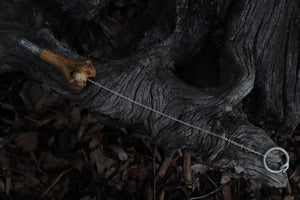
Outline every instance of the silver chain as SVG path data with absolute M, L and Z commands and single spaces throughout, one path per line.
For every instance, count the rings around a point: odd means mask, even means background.
M 132 103 L 152 112 L 160 115 L 174 121 L 184 125 L 188 127 L 193 128 L 199 131 L 213 136 L 221 139 L 225 141 L 242 149 L 244 149 L 250 152 L 259 156 L 263 157 L 263 162 L 264 166 L 269 172 L 274 173 L 281 173 L 279 172 L 285 173 L 286 171 L 289 167 L 289 156 L 288 154 L 283 148 L 279 147 L 274 147 L 270 149 L 264 154 L 261 153 L 255 150 L 245 146 L 237 142 L 227 138 L 225 136 L 214 133 L 202 128 L 196 126 L 166 114 L 153 108 L 143 104 L 135 100 L 121 94 L 101 84 L 90 79 L 87 79 L 87 81 L 111 93 Z M 274 170 L 268 167 L 266 160 L 268 156 L 269 153 L 274 150 L 278 150 L 284 153 L 286 157 L 286 163 L 281 166 L 279 170 Z M 274 156 L 269 156 L 268 160 L 271 161 L 278 161 L 275 159 L 270 159 Z
M 101 84 L 90 79 L 87 79 L 87 81 L 111 93 L 132 103 L 150 111 L 172 120 L 189 127 L 200 131 L 221 139 L 241 148 L 246 150 L 257 155 L 264 157 L 264 154 L 261 153 L 256 151 L 237 142 L 232 140 L 225 137 L 209 131 L 205 129 L 198 127 L 184 121 L 178 119 L 174 117 L 168 115 L 164 113 L 154 109 L 139 102 L 134 100 L 115 91 Z

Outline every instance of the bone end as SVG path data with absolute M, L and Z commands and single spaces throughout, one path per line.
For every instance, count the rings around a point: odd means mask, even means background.
M 69 82 L 69 88 L 75 90 L 79 90 L 84 89 L 82 88 L 86 86 L 87 79 L 90 77 L 95 77 L 96 75 L 96 71 L 91 61 L 88 60 L 79 65 L 75 68 L 75 71 L 68 82 Z

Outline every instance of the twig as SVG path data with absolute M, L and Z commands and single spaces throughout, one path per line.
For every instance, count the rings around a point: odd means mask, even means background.
M 164 200 L 165 198 L 165 189 L 163 188 L 159 196 L 159 200 Z
M 9 195 L 11 188 L 12 184 L 11 186 L 11 181 L 12 181 L 11 177 L 7 176 L 6 179 L 6 188 L 5 189 L 6 195 L 10 196 Z M 6 172 L 10 175 L 11 175 L 10 171 Z
M 191 154 L 185 151 L 184 154 L 184 177 L 187 185 L 190 185 L 192 182 L 192 177 L 191 162 Z
M 140 177 L 137 177 L 136 180 L 136 200 L 139 200 L 140 198 Z
M 161 166 L 157 175 L 158 180 L 159 178 L 163 178 L 165 176 L 166 172 L 168 169 L 171 163 L 174 153 L 173 151 L 169 157 L 164 160 Z
M 217 184 L 211 179 L 213 178 L 209 178 L 211 177 L 207 175 L 207 179 L 216 187 L 214 188 L 217 188 Z
M 289 194 L 290 195 L 293 193 L 291 185 L 289 179 L 287 179 L 287 182 L 286 187 Z
M 154 149 L 153 162 L 153 174 L 154 178 L 153 183 L 153 199 L 156 200 L 156 157 L 157 147 L 156 145 Z
M 9 125 L 14 125 L 15 122 L 12 121 L 1 116 L 0 115 L 0 120 L 4 122 Z
M 79 128 L 77 132 L 77 136 L 78 140 L 82 140 L 81 139 L 85 131 L 88 127 L 87 115 L 84 115 L 83 119 L 81 120 Z
M 3 170 L 0 170 L 0 177 L 8 177 L 12 179 L 13 180 L 20 182 L 29 188 L 34 190 L 38 192 L 42 192 L 41 191 L 38 187 L 30 185 L 29 183 L 23 181 L 25 180 L 22 178 L 21 178 L 11 175 L 11 173 L 4 172 Z M 11 170 L 10 168 L 9 170 Z
M 196 200 L 205 198 L 217 192 L 221 189 L 223 189 L 221 188 L 225 185 L 222 185 L 220 186 L 216 189 L 209 193 L 199 197 L 195 197 L 188 199 L 191 200 Z
M 68 169 L 60 173 L 58 177 L 52 181 L 51 185 L 47 187 L 45 191 L 40 195 L 40 198 L 42 198 L 49 193 L 51 189 L 55 186 L 62 177 L 62 176 L 72 170 L 70 169 Z
M 159 151 L 156 151 L 156 158 L 158 163 L 161 163 L 162 161 L 162 156 L 161 156 Z
M 30 150 L 29 153 L 30 156 L 34 163 L 35 163 L 37 170 L 45 175 L 47 173 L 45 172 L 40 168 L 39 163 L 37 160 L 36 156 L 33 150 Z
M 30 179 L 34 179 L 36 178 L 32 175 L 28 173 L 26 173 L 20 170 L 12 168 L 7 169 L 12 172 L 14 172 L 26 177 Z M 41 188 L 41 190 L 37 190 L 38 192 L 42 192 L 40 191 L 45 188 L 43 184 L 39 181 L 38 180 L 38 184 Z M 28 184 L 26 184 L 28 187 L 37 189 L 37 187 L 36 186 L 32 186 Z M 43 175 L 44 174 L 46 173 L 42 171 Z M 15 179 L 19 181 L 21 180 L 17 179 Z M 13 176 L 12 178 L 14 178 Z

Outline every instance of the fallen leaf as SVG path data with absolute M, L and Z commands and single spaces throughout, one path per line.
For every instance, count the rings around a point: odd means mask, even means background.
M 127 150 L 127 151 L 131 153 L 135 153 L 136 151 L 135 147 L 133 145 L 132 147 L 128 147 Z
M 25 180 L 26 184 L 31 186 L 32 187 L 37 187 L 41 185 L 40 179 L 36 177 L 32 176 L 28 176 L 24 178 L 26 179 Z
M 137 165 L 130 166 L 127 170 L 134 176 L 138 177 L 142 177 L 145 171 L 145 166 L 141 164 L 135 164 Z
M 89 142 L 89 145 L 90 149 L 94 149 L 99 146 L 99 142 L 98 139 L 94 138 Z
M 28 152 L 36 149 L 38 145 L 38 137 L 39 133 L 37 132 L 29 132 L 25 133 L 21 133 L 15 140 L 16 144 L 21 148 L 23 152 Z
M 292 189 L 289 179 L 287 181 L 286 188 L 288 192 L 289 195 L 293 194 L 292 193 Z
M 3 181 L 1 179 L 0 182 L 0 193 L 4 193 L 5 189 L 5 185 Z
M 126 5 L 124 1 L 122 0 L 120 0 L 116 2 L 115 5 L 115 6 L 120 7 L 124 7 Z
M 110 145 L 109 147 L 114 153 L 118 154 L 118 158 L 122 161 L 126 161 L 128 159 L 128 155 L 127 154 L 122 147 L 121 147 L 117 145 Z
M 30 189 L 23 185 L 22 186 L 20 182 L 17 188 L 14 188 L 14 190 L 18 192 L 20 195 L 25 196 L 32 196 L 33 194 L 30 190 Z
M 104 125 L 100 123 L 97 123 L 89 129 L 87 130 L 86 134 L 93 133 L 93 132 L 100 133 L 101 130 L 103 129 Z
M 146 184 L 148 185 L 144 186 L 143 195 L 143 199 L 147 200 L 151 200 L 154 199 L 153 196 L 153 192 L 151 184 Z
M 78 129 L 77 130 L 77 137 L 79 141 L 82 137 L 82 136 L 85 132 L 88 127 L 88 125 L 89 125 L 87 120 L 87 116 L 85 116 L 87 115 L 83 116 L 82 120 L 80 121 L 80 125 Z
M 6 179 L 6 184 L 5 182 L 6 188 L 5 187 L 6 191 L 6 195 L 8 195 L 8 197 L 11 190 L 12 184 L 11 185 L 12 182 L 11 177 L 7 176 Z M 8 173 L 10 175 L 11 175 L 9 171 Z
M 284 198 L 284 200 L 294 200 L 294 196 L 288 195 L 287 194 Z
M 73 169 L 78 169 L 80 172 L 82 168 L 84 164 L 85 163 L 81 160 L 83 159 L 77 158 L 79 159 L 74 159 L 70 161 L 70 163 Z
M 96 197 L 92 197 L 88 195 L 89 196 L 85 196 L 81 198 L 79 199 L 81 200 L 96 200 Z
M 115 171 L 116 172 L 117 169 L 114 167 L 109 167 L 108 169 L 107 167 L 106 173 L 105 171 L 103 178 L 104 176 L 104 179 L 108 180 L 112 175 Z M 119 179 L 119 177 L 117 182 L 116 180 L 114 185 L 118 184 L 119 182 L 120 184 Z M 118 177 L 120 176 L 115 176 Z
M 226 175 L 223 175 L 220 182 L 221 184 L 225 184 L 229 182 L 231 180 L 230 176 Z
M 14 111 L 16 109 L 14 105 L 12 105 L 0 102 L 0 106 L 5 109 L 8 110 Z
M 293 152 L 288 151 L 290 152 L 288 152 L 290 160 L 292 161 L 296 161 L 297 159 L 297 155 Z
M 47 119 L 40 120 L 36 122 L 35 121 L 35 126 L 39 126 L 38 127 L 46 125 L 53 119 L 49 118 Z
M 194 172 L 202 174 L 205 174 L 208 168 L 206 165 L 202 164 L 193 164 L 195 165 L 191 165 L 191 168 Z
M 0 120 L 6 123 L 7 124 L 11 125 L 15 125 L 13 121 L 8 119 L 1 116 L 0 115 Z
M 261 127 L 270 138 L 274 133 L 273 133 L 265 128 L 263 127 Z
M 3 170 L 7 170 L 9 168 L 10 164 L 10 160 L 8 156 L 7 157 L 7 153 L 5 149 L 0 149 L 0 160 L 2 164 L 2 168 Z
M 58 106 L 58 105 L 62 104 L 62 97 L 56 93 L 52 91 L 52 89 L 44 85 L 42 85 L 33 81 L 29 81 L 25 82 L 22 89 L 19 93 L 19 95 L 23 101 L 26 107 L 32 108 L 36 111 L 42 112 L 41 111 L 45 110 L 45 108 L 54 107 Z
M 260 185 L 256 180 L 252 179 L 250 179 L 250 182 L 249 191 L 253 191 L 254 192 L 258 190 L 259 190 L 259 185 Z
M 59 116 L 53 125 L 53 128 L 57 130 L 62 128 L 63 127 L 67 126 L 68 122 L 69 124 L 69 119 L 63 114 L 60 116 Z
M 97 170 L 99 174 L 100 175 L 104 175 L 104 171 L 107 169 L 109 169 L 112 165 L 116 163 L 116 161 L 110 158 L 106 157 L 104 153 L 100 151 L 100 150 L 98 147 L 97 149 L 90 153 L 91 160 L 90 158 L 91 165 L 92 164 L 96 163 Z
M 126 186 L 127 184 L 127 188 L 130 193 L 135 193 L 136 191 L 136 181 L 134 180 L 128 180 Z
M 82 108 L 78 106 L 73 106 L 72 109 L 71 113 L 70 111 L 70 116 L 71 128 L 76 129 L 78 128 L 76 127 L 78 127 L 81 120 L 81 112 Z
M 43 152 L 40 157 L 41 164 L 41 168 L 45 170 L 49 170 L 49 169 L 65 167 L 68 163 L 67 161 L 61 158 L 58 158 L 50 153 L 46 152 Z
M 222 191 L 222 195 L 223 193 L 224 200 L 232 200 L 232 195 L 231 190 L 229 185 L 225 185 L 224 187 L 223 185 Z

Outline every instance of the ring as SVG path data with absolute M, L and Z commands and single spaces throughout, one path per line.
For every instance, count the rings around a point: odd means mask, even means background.
M 286 150 L 280 147 L 275 147 L 271 148 L 265 153 L 264 158 L 263 160 L 265 169 L 272 173 L 281 173 L 279 172 L 285 173 L 289 167 L 289 156 Z M 266 161 L 267 159 L 268 154 L 273 151 L 274 151 L 277 150 L 283 152 L 286 158 L 286 160 L 285 164 L 284 164 L 279 168 L 281 169 L 276 170 L 269 168 Z

